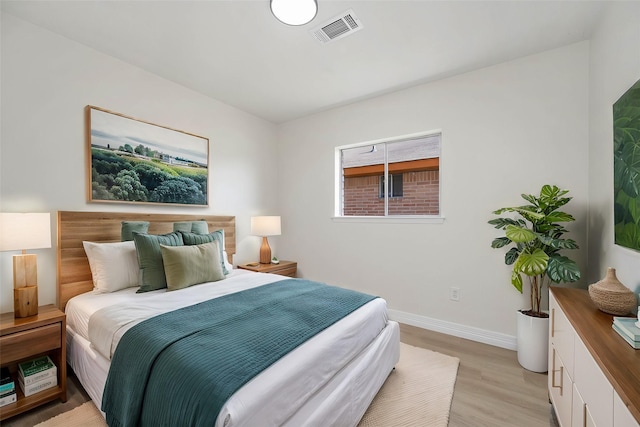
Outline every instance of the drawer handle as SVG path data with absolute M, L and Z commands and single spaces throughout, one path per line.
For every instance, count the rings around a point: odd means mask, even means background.
M 552 339 L 554 337 L 555 329 L 555 308 L 552 308 L 551 313 L 551 335 Z
M 552 372 L 552 387 L 555 388 L 559 388 L 560 390 L 560 396 L 564 395 L 563 394 L 563 366 L 560 366 L 560 369 L 558 370 L 555 369 L 556 361 L 555 347 L 553 350 Z M 560 372 L 560 384 L 556 386 L 556 372 Z

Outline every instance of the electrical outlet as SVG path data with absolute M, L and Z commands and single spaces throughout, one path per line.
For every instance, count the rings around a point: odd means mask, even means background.
M 451 287 L 450 290 L 450 300 L 455 301 L 459 301 L 460 299 L 460 288 L 456 287 Z

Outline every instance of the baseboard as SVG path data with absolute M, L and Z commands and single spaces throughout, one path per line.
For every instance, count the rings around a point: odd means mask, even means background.
M 511 350 L 516 350 L 516 337 L 509 335 L 486 330 L 423 316 L 391 309 L 387 309 L 391 319 L 398 322 L 446 334 Z

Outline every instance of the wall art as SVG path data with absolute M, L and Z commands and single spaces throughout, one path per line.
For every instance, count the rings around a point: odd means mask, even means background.
M 87 127 L 88 157 L 88 201 L 95 202 L 138 203 L 201 206 L 208 206 L 208 175 L 209 139 L 200 136 L 139 120 L 93 106 L 87 106 L 85 110 Z
M 614 200 L 615 244 L 640 251 L 640 79 L 620 97 L 613 105 L 614 137 Z

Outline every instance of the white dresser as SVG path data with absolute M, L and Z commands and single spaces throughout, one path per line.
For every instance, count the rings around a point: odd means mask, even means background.
M 549 343 L 549 395 L 561 427 L 582 427 L 586 426 L 609 427 L 640 427 L 640 350 L 635 350 L 624 341 L 612 328 L 612 316 L 598 310 L 592 302 L 586 290 L 551 287 L 549 302 L 550 320 Z

